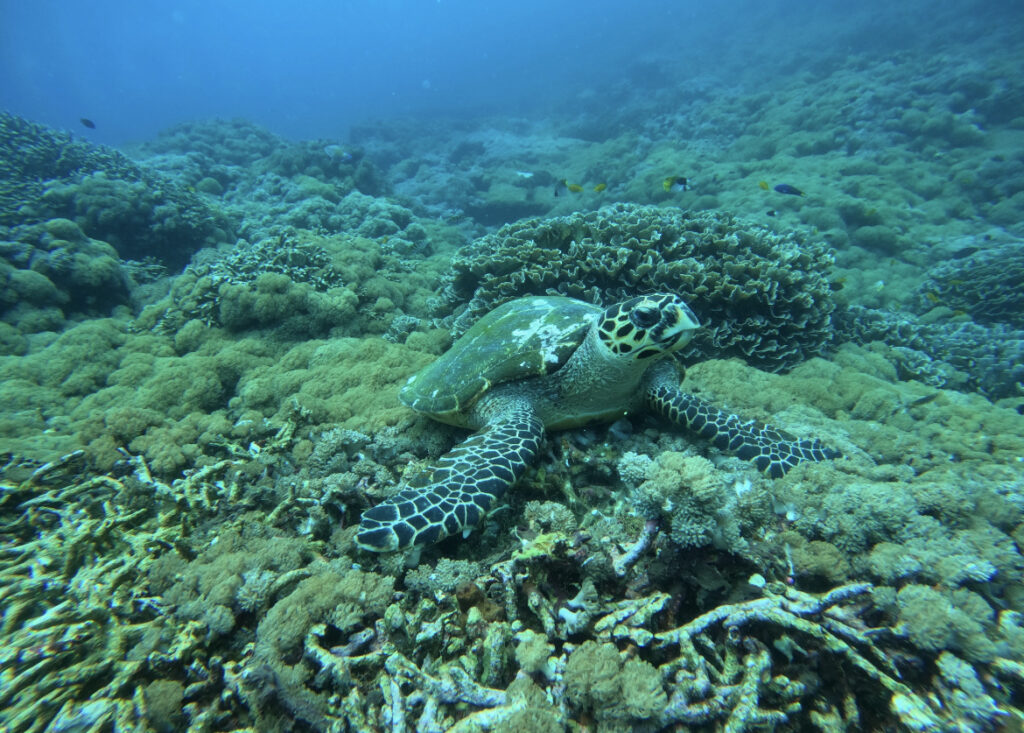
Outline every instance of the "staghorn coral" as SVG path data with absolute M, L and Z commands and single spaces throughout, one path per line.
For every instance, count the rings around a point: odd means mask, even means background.
M 548 219 L 531 219 L 511 224 L 459 250 L 445 276 L 444 305 L 454 314 L 453 327 L 458 334 L 490 309 L 513 298 L 534 294 L 561 294 L 597 303 L 611 303 L 645 292 L 660 290 L 681 293 L 704 326 L 682 352 L 684 359 L 735 356 L 772 371 L 784 370 L 808 358 L 826 352 L 831 340 L 831 315 L 835 307 L 828 278 L 833 258 L 821 243 L 806 241 L 798 234 L 781 235 L 722 213 L 698 213 L 629 204 L 617 204 L 595 211 Z
M 186 550 L 189 541 L 186 517 L 214 511 L 221 488 L 213 484 L 217 472 L 200 472 L 172 487 L 153 480 L 142 460 L 134 459 L 135 473 L 118 476 L 80 474 L 81 450 L 36 468 L 23 482 L 0 481 L 0 654 L 0 727 L 9 731 L 137 729 L 145 722 L 158 727 L 165 707 L 155 703 L 148 693 L 187 686 L 186 699 L 177 712 L 194 722 L 205 718 L 209 726 L 222 712 L 217 702 L 202 696 L 211 678 L 220 677 L 217 660 L 210 661 L 201 624 L 191 621 L 179 623 L 170 615 L 161 598 L 149 593 L 144 578 L 164 555 Z

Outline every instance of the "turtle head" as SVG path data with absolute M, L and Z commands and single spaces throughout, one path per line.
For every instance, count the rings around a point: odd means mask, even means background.
M 645 360 L 671 353 L 687 344 L 700 324 L 692 311 L 678 295 L 665 293 L 655 293 L 631 299 L 615 305 L 605 310 L 598 323 L 598 339 L 613 354 L 619 356 L 630 356 L 639 360 Z

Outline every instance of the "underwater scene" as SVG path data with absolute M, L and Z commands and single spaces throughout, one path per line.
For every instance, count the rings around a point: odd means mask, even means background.
M 1024 5 L 1009 1 L 792 3 L 773 0 L 482 3 L 461 0 L 276 3 L 0 3 L 0 732 L 485 732 L 1024 731 Z

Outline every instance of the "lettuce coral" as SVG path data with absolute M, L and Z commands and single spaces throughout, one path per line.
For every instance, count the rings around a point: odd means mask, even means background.
M 566 295 L 597 303 L 612 303 L 645 292 L 665 290 L 682 294 L 704 325 L 683 352 L 684 359 L 735 356 L 775 372 L 827 351 L 832 339 L 831 315 L 835 307 L 829 277 L 833 257 L 821 243 L 804 240 L 798 233 L 778 235 L 765 228 L 718 212 L 698 212 L 618 203 L 599 210 L 550 219 L 531 219 L 510 224 L 458 251 L 444 277 L 446 308 L 455 313 L 454 328 L 458 334 L 483 314 L 509 299 L 532 294 Z

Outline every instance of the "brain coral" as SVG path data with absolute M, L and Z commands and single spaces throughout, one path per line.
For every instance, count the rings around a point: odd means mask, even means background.
M 783 370 L 827 350 L 831 337 L 831 317 L 835 306 L 828 277 L 834 259 L 821 243 L 806 241 L 798 234 L 780 234 L 719 212 L 687 212 L 676 209 L 620 203 L 597 210 L 548 219 L 529 219 L 513 223 L 468 245 L 455 256 L 445 279 L 444 304 L 456 335 L 490 309 L 516 297 L 537 294 L 562 294 L 605 305 L 646 292 L 666 290 L 682 294 L 704 325 L 682 355 L 687 359 L 736 356 L 751 364 L 774 371 Z

